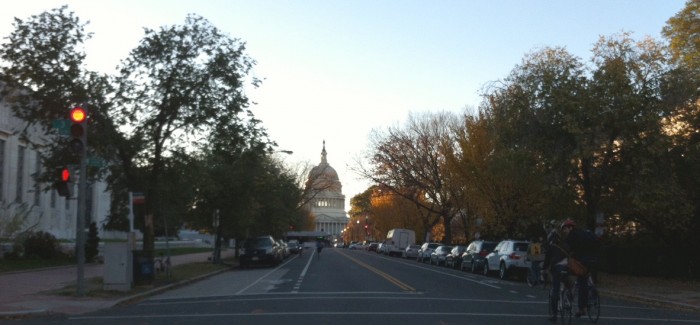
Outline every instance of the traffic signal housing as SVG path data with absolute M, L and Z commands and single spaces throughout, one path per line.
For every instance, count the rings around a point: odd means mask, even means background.
M 72 197 L 72 173 L 70 169 L 66 167 L 58 167 L 55 171 L 55 188 L 60 196 L 65 197 Z
M 69 118 L 71 122 L 71 126 L 70 130 L 71 136 L 70 146 L 73 151 L 81 156 L 84 155 L 87 147 L 87 110 L 81 106 L 75 106 L 70 110 L 69 114 Z

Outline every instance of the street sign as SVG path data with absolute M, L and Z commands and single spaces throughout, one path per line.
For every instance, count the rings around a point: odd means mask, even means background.
M 106 163 L 104 159 L 100 157 L 88 157 L 88 161 L 87 162 L 88 166 L 101 168 L 104 167 L 105 167 Z
M 59 135 L 66 135 L 66 136 L 70 135 L 70 133 L 71 121 L 67 119 L 56 119 L 52 121 L 52 128 L 56 129 Z

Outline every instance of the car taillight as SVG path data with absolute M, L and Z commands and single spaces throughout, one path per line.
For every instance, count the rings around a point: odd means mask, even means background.
M 511 259 L 516 260 L 520 259 L 520 256 L 514 253 L 511 253 L 508 257 Z
M 479 252 L 479 255 L 483 257 L 487 256 L 489 254 L 488 251 L 484 250 L 483 250 Z

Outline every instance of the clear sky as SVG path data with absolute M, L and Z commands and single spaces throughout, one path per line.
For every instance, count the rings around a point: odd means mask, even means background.
M 75 1 L 26 0 L 3 2 L 0 12 L 0 35 L 3 39 L 10 34 L 14 17 L 22 19 L 65 4 L 84 21 L 90 21 L 87 30 L 95 34 L 86 46 L 88 69 L 110 73 L 143 36 L 143 29 L 183 23 L 188 12 L 198 14 L 229 35 L 246 43 L 247 52 L 257 63 L 254 75 L 265 80 L 260 88 L 248 91 L 249 98 L 258 104 L 252 109 L 281 149 L 295 152 L 283 159 L 290 164 L 308 162 L 313 166 L 319 164 L 322 143 L 325 139 L 329 163 L 338 172 L 348 204 L 351 197 L 365 190 L 368 184 L 350 171 L 355 159 L 364 155 L 370 131 L 403 123 L 411 112 L 445 111 L 460 112 L 477 107 L 480 101 L 480 92 L 487 83 L 504 78 L 522 59 L 525 54 L 546 46 L 561 46 L 585 60 L 590 59 L 590 48 L 600 38 L 629 30 L 637 40 L 647 35 L 658 39 L 665 22 L 685 6 L 684 0 L 376 0 L 219 0 L 184 1 L 180 0 L 95 0 Z

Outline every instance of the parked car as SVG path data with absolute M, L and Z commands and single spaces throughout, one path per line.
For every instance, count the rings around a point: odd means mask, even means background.
M 498 270 L 500 279 L 505 279 L 510 275 L 516 273 L 525 274 L 530 265 L 526 260 L 529 243 L 528 241 L 513 240 L 502 240 L 491 253 L 486 256 L 486 263 L 483 272 L 486 276 L 491 270 Z
M 457 246 L 453 246 L 452 250 L 450 252 L 446 257 L 445 262 L 445 266 L 447 267 L 456 268 L 460 267 L 462 259 L 462 256 L 466 249 L 466 245 L 455 245 Z
M 276 242 L 272 236 L 267 235 L 257 237 L 249 238 L 244 241 L 242 254 L 239 256 L 240 266 L 242 267 L 246 267 L 257 264 L 258 265 L 278 265 L 282 260 L 282 252 L 278 242 Z
M 289 240 L 289 241 L 287 244 L 289 248 L 290 253 L 293 254 L 297 254 L 301 253 L 303 248 L 302 247 L 300 243 L 296 240 Z
M 462 260 L 460 270 L 469 270 L 473 273 L 483 270 L 485 263 L 485 257 L 494 250 L 498 243 L 493 241 L 475 240 L 470 243 L 467 247 L 466 251 L 462 254 Z
M 379 244 L 375 242 L 368 244 L 367 249 L 368 251 L 372 251 L 377 252 L 377 251 Z
M 430 259 L 430 257 L 434 249 L 441 245 L 440 243 L 423 243 L 421 247 L 418 252 L 417 261 L 423 262 L 431 260 Z
M 279 248 L 281 255 L 282 253 L 282 259 L 285 259 L 291 255 L 291 253 L 287 244 L 287 243 L 282 240 L 280 240 L 276 243 L 278 243 L 278 250 Z
M 410 258 L 414 258 L 414 259 L 418 257 L 418 252 L 421 247 L 420 245 L 417 245 L 413 244 L 415 245 L 410 245 L 406 247 L 406 248 L 402 254 L 402 257 L 405 258 L 409 259 Z
M 447 256 L 451 251 L 453 247 L 451 246 L 444 245 L 440 245 L 431 253 L 430 262 L 431 266 L 433 264 L 440 266 L 438 265 L 444 265 Z
M 389 245 L 385 243 L 379 243 L 379 245 L 377 249 L 377 253 L 387 255 L 389 255 L 390 251 L 390 245 Z

